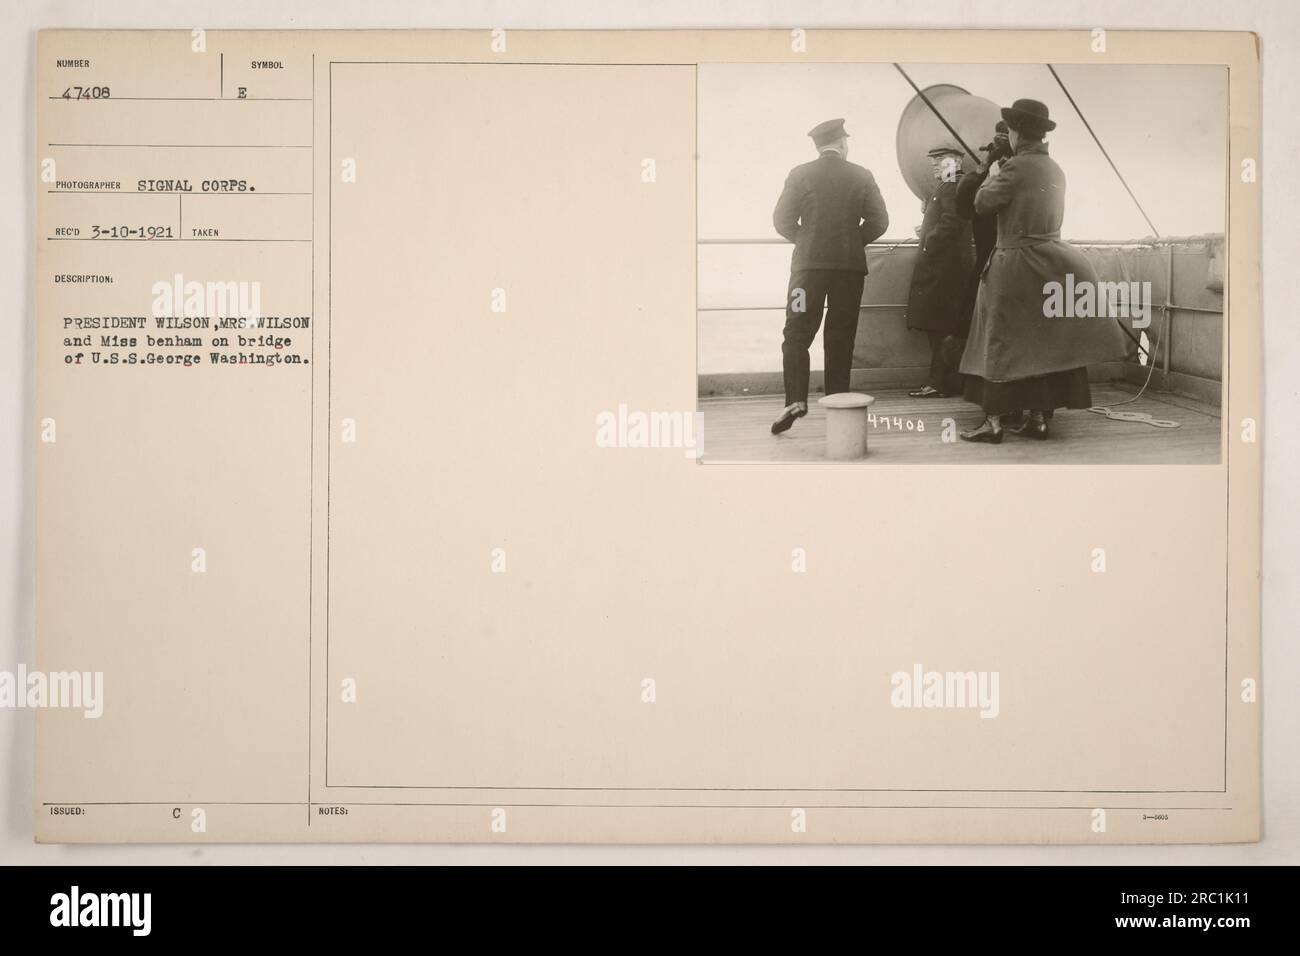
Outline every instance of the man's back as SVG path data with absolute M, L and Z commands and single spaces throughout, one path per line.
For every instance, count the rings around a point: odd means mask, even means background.
M 795 243 L 791 269 L 795 272 L 810 269 L 831 269 L 867 273 L 865 246 L 883 234 L 888 225 L 888 215 L 873 176 L 867 169 L 847 161 L 833 151 L 827 151 L 813 161 L 794 168 L 789 174 L 773 215 L 774 227 L 783 237 Z

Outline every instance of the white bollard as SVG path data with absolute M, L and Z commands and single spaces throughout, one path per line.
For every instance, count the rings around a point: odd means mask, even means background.
M 856 460 L 866 456 L 868 426 L 867 407 L 875 401 L 873 396 L 860 393 L 844 392 L 827 396 L 820 399 L 818 404 L 826 408 L 826 458 L 833 460 Z

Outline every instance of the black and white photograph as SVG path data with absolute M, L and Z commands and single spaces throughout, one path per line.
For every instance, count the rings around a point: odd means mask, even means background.
M 1202 464 L 1220 462 L 1224 365 L 1228 75 L 1221 66 L 823 63 L 701 65 L 699 72 L 698 386 L 708 462 L 771 462 Z
M 1300 231 L 1295 230 L 1300 4 L 1274 0 L 1201 1 L 736 0 L 367 0 L 14 0 L 3 9 L 6 239 L 1 239 L 4 548 L 0 572 L 0 871 L 14 875 L 0 909 L 14 949 L 32 935 L 92 950 L 148 938 L 179 947 L 260 939 L 371 948 L 430 927 L 457 895 L 429 892 L 407 867 L 881 867 L 855 911 L 896 925 L 908 946 L 1006 947 L 1060 937 L 1238 944 L 1284 923 L 1272 866 L 1300 864 L 1300 588 L 1295 577 L 1300 449 L 1288 431 L 1300 393 Z M 516 925 L 533 901 L 511 896 Z

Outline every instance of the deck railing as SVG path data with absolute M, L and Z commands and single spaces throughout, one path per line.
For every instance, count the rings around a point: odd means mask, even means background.
M 1213 288 L 1214 258 L 1223 254 L 1222 235 L 1131 239 L 1070 240 L 1087 253 L 1104 281 L 1151 281 L 1151 326 L 1141 334 L 1142 349 L 1153 353 L 1160 373 L 1156 386 L 1185 390 L 1205 400 L 1217 403 L 1222 366 L 1223 308 L 1221 292 Z M 855 357 L 855 378 L 870 383 L 900 383 L 916 376 L 929 360 L 923 335 L 906 330 L 904 314 L 916 239 L 872 243 L 867 247 L 870 271 L 860 309 L 877 317 L 860 325 Z M 764 329 L 764 339 L 774 335 L 771 368 L 730 370 L 716 367 L 726 359 L 701 355 L 702 392 L 721 393 L 775 386 L 779 375 L 779 329 Z M 1100 376 L 1144 380 L 1148 371 L 1144 353 L 1134 346 L 1125 367 L 1099 371 Z M 766 305 L 698 305 L 702 325 L 714 313 L 784 312 L 785 303 Z M 792 245 L 780 237 L 760 238 L 698 238 L 698 247 Z M 1190 260 L 1175 271 L 1176 257 Z

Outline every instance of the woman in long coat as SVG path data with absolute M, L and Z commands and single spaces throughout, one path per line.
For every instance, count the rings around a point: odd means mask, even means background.
M 962 288 L 968 279 L 974 263 L 971 223 L 958 214 L 957 195 L 962 155 L 955 147 L 943 146 L 928 151 L 935 179 L 931 196 L 925 203 L 923 220 L 918 232 L 918 249 L 911 280 L 906 316 L 907 328 L 927 332 L 931 354 L 931 362 L 927 382 L 909 395 L 922 398 L 961 393 L 960 377 L 945 363 L 941 345 L 945 337 L 958 334 L 963 327 L 965 299 Z
M 1119 359 L 1125 356 L 1125 339 L 1112 317 L 1059 317 L 1048 313 L 1049 286 L 1083 288 L 1086 282 L 1096 289 L 1097 275 L 1085 256 L 1060 238 L 1065 192 L 1065 176 L 1049 155 L 1042 136 L 1056 127 L 1043 103 L 1023 98 L 1001 112 L 1010 129 L 1014 155 L 983 183 L 974 199 L 975 211 L 980 215 L 997 214 L 998 238 L 980 285 L 972 328 L 959 368 L 966 377 L 963 397 L 984 409 L 985 419 L 978 428 L 960 433 L 963 440 L 999 443 L 1003 439 L 1002 415 L 1023 411 L 1027 414 L 1016 432 L 1041 440 L 1048 436 L 1047 420 L 1056 408 L 1086 408 L 1092 405 L 1086 366 Z

